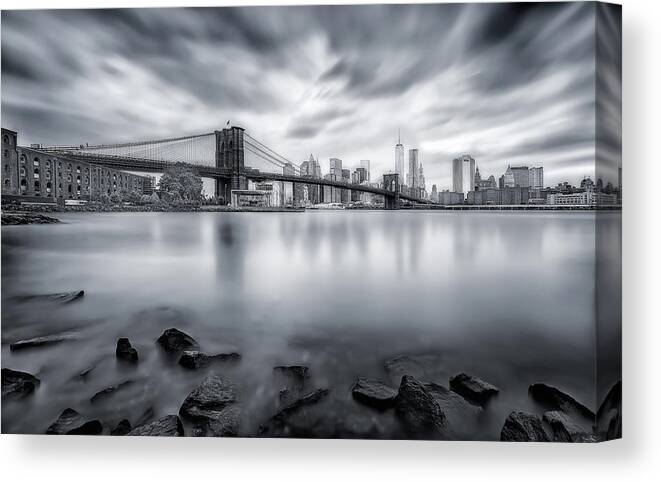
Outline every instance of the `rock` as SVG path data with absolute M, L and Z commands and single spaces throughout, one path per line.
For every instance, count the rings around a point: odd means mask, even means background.
M 121 337 L 117 340 L 116 351 L 116 355 L 117 359 L 128 362 L 133 364 L 138 362 L 138 353 L 136 349 L 132 347 L 130 342 L 128 338 Z
M 33 375 L 25 372 L 17 371 L 2 367 L 1 374 L 2 397 L 12 399 L 22 399 L 32 394 L 40 384 L 40 380 Z
M 194 434 L 199 435 L 224 436 L 237 436 L 239 429 L 240 406 L 238 404 L 238 397 L 236 388 L 228 379 L 215 375 L 210 375 L 196 388 L 187 396 L 182 405 L 179 412 L 181 416 L 194 422 L 196 426 Z
M 75 375 L 69 380 L 79 382 L 84 382 L 86 381 L 88 376 L 96 367 L 96 365 L 90 365 Z
M 35 213 L 3 213 L 1 215 L 1 225 L 17 225 L 40 224 L 49 224 L 58 223 L 61 221 L 55 218 Z
M 472 404 L 460 395 L 446 387 L 435 383 L 426 383 L 424 385 L 438 404 L 445 415 L 449 427 L 456 431 L 466 436 L 458 438 L 464 438 L 471 435 L 477 427 L 478 419 L 483 413 L 483 409 L 480 406 Z
M 174 353 L 192 349 L 196 349 L 200 346 L 192 337 L 181 331 L 175 328 L 171 328 L 165 330 L 161 336 L 157 340 L 157 341 L 167 353 Z
M 190 369 L 197 369 L 206 367 L 216 362 L 231 361 L 236 361 L 240 359 L 240 354 L 235 352 L 210 355 L 205 354 L 198 351 L 184 351 L 179 360 L 179 364 L 184 367 Z
M 117 385 L 111 386 L 99 391 L 93 395 L 90 399 L 91 403 L 96 403 L 119 391 L 131 386 L 135 383 L 133 380 L 127 380 Z
M 543 421 L 549 425 L 553 433 L 554 442 L 596 442 L 597 438 L 593 435 L 591 427 L 576 421 L 564 412 L 558 411 L 548 411 L 543 416 Z
M 384 366 L 390 378 L 393 383 L 400 383 L 402 375 L 409 375 L 414 377 L 419 380 L 428 381 L 439 381 L 444 380 L 446 376 L 443 371 L 443 362 L 444 358 L 441 354 L 435 353 L 426 353 L 428 354 L 408 355 L 399 355 L 384 361 Z
M 562 411 L 575 418 L 583 418 L 588 419 L 593 422 L 595 418 L 594 413 L 589 409 L 577 401 L 569 395 L 555 388 L 544 384 L 539 383 L 529 386 L 529 393 L 532 398 L 550 411 Z
M 326 397 L 331 392 L 327 389 L 317 389 L 283 408 L 259 428 L 259 434 L 263 436 L 280 437 L 307 437 L 314 436 L 315 425 L 319 424 L 319 414 L 308 410 Z
M 475 404 L 482 406 L 486 404 L 492 397 L 498 394 L 499 390 L 494 386 L 476 377 L 463 373 L 462 373 L 450 378 L 449 383 L 451 389 L 462 396 L 467 400 Z
M 137 427 L 129 432 L 127 436 L 183 436 L 184 432 L 182 423 L 178 416 L 174 415 L 167 415 L 147 424 Z
M 30 348 L 40 347 L 79 339 L 79 334 L 72 332 L 62 333 L 37 337 L 18 341 L 10 344 L 10 350 L 15 351 Z
M 131 430 L 131 426 L 130 421 L 126 419 L 121 419 L 115 427 L 111 430 L 110 435 L 117 436 L 127 435 Z
M 63 304 L 67 304 L 82 299 L 85 293 L 84 290 L 76 290 L 74 291 L 48 294 L 28 295 L 19 296 L 14 299 L 25 302 L 30 301 L 41 301 L 58 303 Z
M 155 414 L 154 408 L 151 406 L 145 410 L 136 422 L 135 427 L 145 425 L 151 421 L 154 418 Z
M 597 427 L 600 437 L 604 440 L 612 440 L 622 437 L 622 382 L 618 381 L 607 394 L 599 408 L 597 414 Z
M 101 433 L 103 429 L 101 422 L 99 420 L 85 421 L 81 415 L 75 410 L 67 407 L 61 414 L 55 422 L 48 427 L 46 434 L 57 435 L 97 435 Z
M 408 375 L 402 377 L 396 401 L 396 412 L 413 436 L 425 438 L 429 436 L 434 436 L 443 435 L 446 427 L 446 417 L 439 405 L 427 388 L 419 381 L 415 378 Z
M 550 441 L 546 433 L 543 428 L 541 420 L 535 415 L 519 411 L 512 411 L 508 416 L 501 431 L 500 440 L 510 442 L 546 442 Z
M 375 408 L 383 410 L 394 406 L 397 395 L 397 390 L 385 384 L 378 380 L 359 377 L 352 389 L 353 398 L 362 403 Z
M 299 383 L 303 383 L 309 376 L 309 369 L 307 366 L 295 365 L 282 365 L 273 367 L 274 373 L 281 375 L 286 378 L 290 379 L 295 382 Z

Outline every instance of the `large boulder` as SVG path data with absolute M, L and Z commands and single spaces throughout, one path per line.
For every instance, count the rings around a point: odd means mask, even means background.
M 411 376 L 406 375 L 402 377 L 396 401 L 396 412 L 412 436 L 418 438 L 436 438 L 445 434 L 446 422 L 446 417 L 440 406 L 433 396 L 423 383 Z
M 448 426 L 457 439 L 463 439 L 470 438 L 476 431 L 481 420 L 480 417 L 483 413 L 483 408 L 470 402 L 460 395 L 446 387 L 435 383 L 425 383 L 424 386 L 429 392 L 440 407 L 446 418 Z
M 541 420 L 535 415 L 519 411 L 512 411 L 508 416 L 501 431 L 500 440 L 510 442 L 546 442 L 550 441 L 543 427 Z
M 32 394 L 40 384 L 40 380 L 33 375 L 25 372 L 17 371 L 6 368 L 2 368 L 1 373 L 1 383 L 2 397 L 10 399 L 22 399 Z
M 548 411 L 543 416 L 543 421 L 549 425 L 553 433 L 554 442 L 596 442 L 597 440 L 593 433 L 592 427 L 583 423 L 578 422 L 564 412 L 558 411 Z
M 103 427 L 100 421 L 98 420 L 85 421 L 81 415 L 76 410 L 68 408 L 63 411 L 55 422 L 48 427 L 46 434 L 57 435 L 95 435 L 99 434 L 103 431 Z
M 451 389 L 472 403 L 483 406 L 494 396 L 498 394 L 499 389 L 491 384 L 474 376 L 462 373 L 450 378 L 449 383 Z
M 74 332 L 66 332 L 49 335 L 36 337 L 27 339 L 19 340 L 10 344 L 10 350 L 14 351 L 26 349 L 46 346 L 79 339 L 79 335 Z
M 157 339 L 157 343 L 168 353 L 172 354 L 186 350 L 195 349 L 199 347 L 198 343 L 189 335 L 175 328 L 170 328 L 165 330 L 161 336 Z
M 126 435 L 131 436 L 173 436 L 175 437 L 184 435 L 183 424 L 177 415 L 167 415 L 149 423 L 139 426 L 132 430 Z
M 331 422 L 331 426 L 325 426 L 324 421 L 324 413 L 318 410 L 315 410 L 315 406 L 327 396 L 331 392 L 327 389 L 317 389 L 300 398 L 283 408 L 258 428 L 260 436 L 277 437 L 323 437 L 335 430 L 335 426 Z
M 576 419 L 586 419 L 594 423 L 595 415 L 592 411 L 577 401 L 572 397 L 556 388 L 540 383 L 529 386 L 529 395 L 538 403 L 550 411 L 562 411 Z
M 352 395 L 354 399 L 364 404 L 380 410 L 386 409 L 394 406 L 398 391 L 378 380 L 359 377 L 352 388 Z
M 204 368 L 216 362 L 237 361 L 240 359 L 240 354 L 235 352 L 214 354 L 210 355 L 205 354 L 198 351 L 184 351 L 179 359 L 178 363 L 182 366 L 189 369 L 197 369 Z
M 612 440 L 622 437 L 622 382 L 618 381 L 607 394 L 599 408 L 597 414 L 597 429 L 600 436 L 603 440 Z
M 138 362 L 138 353 L 136 349 L 132 347 L 130 342 L 128 338 L 122 337 L 117 340 L 116 351 L 116 356 L 119 360 L 134 364 Z
M 210 375 L 196 388 L 187 396 L 182 405 L 179 412 L 182 417 L 192 421 L 195 426 L 194 435 L 201 436 L 238 436 L 241 410 L 238 400 L 238 393 L 236 387 L 226 378 L 215 375 Z
M 97 403 L 104 400 L 119 391 L 123 391 L 131 386 L 135 383 L 133 380 L 127 380 L 116 385 L 110 386 L 99 391 L 94 394 L 90 399 L 91 403 Z

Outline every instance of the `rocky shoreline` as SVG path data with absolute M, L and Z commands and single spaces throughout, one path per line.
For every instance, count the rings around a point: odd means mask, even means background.
M 344 387 L 317 386 L 313 372 L 308 365 L 275 365 L 271 375 L 277 389 L 272 411 L 250 427 L 245 422 L 248 400 L 237 384 L 224 373 L 229 364 L 240 364 L 243 356 L 236 350 L 207 353 L 200 351 L 200 344 L 190 335 L 174 327 L 166 330 L 154 339 L 154 349 L 170 361 L 191 372 L 203 370 L 204 379 L 187 394 L 177 412 L 158 416 L 149 407 L 140 418 L 132 420 L 125 416 L 119 419 L 105 420 L 85 416 L 86 407 L 61 407 L 60 415 L 43 429 L 46 434 L 87 435 L 256 437 L 347 438 L 393 438 L 374 427 L 373 417 L 390 412 L 397 424 L 396 438 L 431 440 L 461 440 L 462 429 L 480 422 L 502 390 L 471 373 L 457 373 L 442 384 L 435 374 L 441 359 L 433 355 L 399 355 L 383 360 L 383 368 L 389 380 L 359 376 L 349 389 L 350 401 L 363 407 L 362 416 L 329 409 L 327 401 Z M 621 381 L 607 395 L 596 413 L 565 392 L 544 383 L 534 383 L 528 387 L 528 397 L 540 410 L 537 414 L 513 408 L 504 420 L 500 434 L 500 441 L 541 442 L 597 442 L 621 437 Z M 40 389 L 42 381 L 33 374 L 2 367 L 2 402 L 23 403 Z M 89 399 L 89 404 L 109 403 L 145 383 L 146 379 L 128 378 L 96 391 Z M 77 339 L 75 333 L 68 332 L 14 341 L 9 347 L 13 350 L 36 349 Z M 141 353 L 126 336 L 117 338 L 115 349 L 117 363 L 135 366 L 152 353 Z M 71 303 L 85 295 L 82 291 L 28 297 L 54 303 Z M 85 380 L 95 377 L 94 367 L 84 367 L 77 376 Z
M 33 212 L 14 212 L 10 213 L 2 212 L 1 217 L 1 226 L 12 225 L 46 224 L 60 223 L 60 219 Z

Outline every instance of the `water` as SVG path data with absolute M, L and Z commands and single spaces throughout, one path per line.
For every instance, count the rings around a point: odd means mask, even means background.
M 3 432 L 42 433 L 66 406 L 110 424 L 126 416 L 134 423 L 149 406 L 157 416 L 176 412 L 189 391 L 210 371 L 225 373 L 240 386 L 246 434 L 274 413 L 279 385 L 273 381 L 273 365 L 306 363 L 312 372 L 311 386 L 332 388 L 324 411 L 342 419 L 366 417 L 376 425 L 378 438 L 402 436 L 392 412 L 376 413 L 353 402 L 349 391 L 356 376 L 374 376 L 398 385 L 384 370 L 383 360 L 399 354 L 432 354 L 435 360 L 425 376 L 447 386 L 448 377 L 459 372 L 473 373 L 500 387 L 501 393 L 479 420 L 454 427 L 457 438 L 498 439 L 505 416 L 514 408 L 542 412 L 526 397 L 528 384 L 540 381 L 560 387 L 590 407 L 595 407 L 594 383 L 595 297 L 595 213 L 368 211 L 333 211 L 298 213 L 162 213 L 60 214 L 63 224 L 2 227 L 2 366 L 36 374 L 43 381 L 35 396 L 23 401 L 2 403 Z M 191 373 L 164 356 L 153 341 L 172 325 L 194 336 L 205 352 L 239 350 L 241 362 Z M 79 340 L 43 348 L 11 352 L 7 344 L 18 339 L 69 330 L 80 334 Z M 16 301 L 14 295 L 65 291 L 85 289 L 84 300 L 60 308 Z M 117 363 L 114 354 L 116 338 L 127 335 L 140 354 L 140 363 L 134 369 Z M 91 405 L 89 399 L 96 391 L 131 378 L 138 383 L 106 403 Z M 620 213 L 603 213 L 604 228 L 620 246 Z M 85 382 L 70 380 L 87 366 L 95 366 Z

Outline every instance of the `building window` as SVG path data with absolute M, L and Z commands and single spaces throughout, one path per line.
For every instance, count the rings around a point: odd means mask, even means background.
M 26 173 L 25 168 L 21 167 L 20 170 L 20 174 L 21 176 L 25 176 Z
M 70 182 L 72 181 L 72 176 L 69 174 L 67 177 L 67 181 Z
M 51 194 L 52 190 L 52 187 L 51 182 L 47 182 L 46 187 L 46 192 L 49 194 Z
M 38 180 L 34 182 L 34 190 L 36 191 L 40 191 L 40 183 Z
M 33 176 L 34 174 L 34 179 L 39 179 L 40 174 L 39 169 L 35 168 L 34 171 Z
M 49 171 L 47 171 L 45 176 L 47 180 L 50 180 L 51 178 L 51 172 Z
M 35 157 L 33 160 L 33 165 L 35 166 L 39 166 L 40 161 L 38 157 Z
M 8 150 L 4 150 L 4 156 L 5 158 L 9 158 L 9 152 Z
M 81 167 L 79 166 L 77 166 L 76 171 L 77 174 L 80 174 L 81 172 Z
M 4 137 L 3 135 L 3 143 L 8 144 L 10 144 L 9 136 L 5 135 Z
M 67 166 L 67 172 L 71 172 L 72 168 L 72 165 L 69 163 Z
M 27 184 L 26 179 L 22 179 L 20 183 L 21 192 L 22 191 L 26 191 L 27 189 Z
M 46 168 L 50 168 L 51 166 L 51 162 L 52 161 L 48 160 L 46 162 Z
M 62 167 L 62 163 L 60 160 L 58 163 L 58 168 L 61 169 Z
M 21 164 L 25 164 L 26 162 L 26 157 L 25 155 L 21 155 L 20 158 L 20 162 Z
M 71 193 L 72 193 L 72 186 L 70 183 L 68 186 L 68 192 Z
M 4 187 L 6 188 L 10 188 L 10 181 L 9 179 L 5 179 L 4 182 Z

